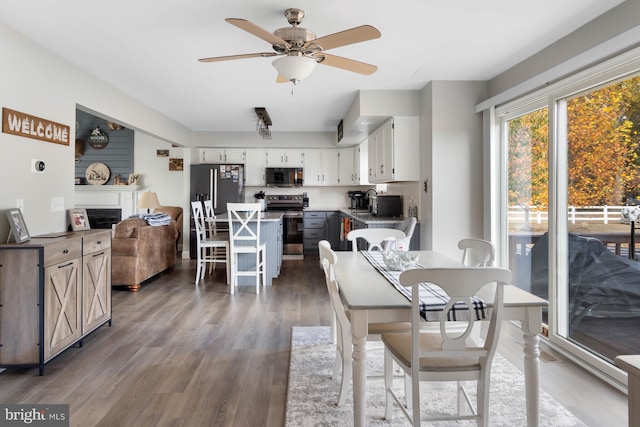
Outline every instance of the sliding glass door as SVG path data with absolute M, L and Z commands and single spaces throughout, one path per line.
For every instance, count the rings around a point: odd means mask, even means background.
M 496 128 L 500 136 L 501 166 L 501 229 L 506 229 L 504 245 L 508 248 L 503 262 L 514 272 L 514 284 L 550 301 L 549 310 L 544 315 L 549 340 L 559 348 L 573 354 L 584 364 L 620 382 L 625 378 L 613 365 L 614 358 L 621 354 L 640 354 L 640 245 L 636 245 L 636 227 L 640 219 L 640 76 L 640 59 L 634 66 L 625 63 L 626 75 L 618 69 L 587 78 L 577 78 L 566 84 L 496 109 Z
M 548 111 L 546 107 L 524 113 L 516 112 L 516 116 L 505 120 L 504 131 L 507 137 L 508 156 L 507 175 L 508 209 L 506 217 L 509 254 L 509 267 L 514 274 L 514 282 L 517 286 L 548 300 L 548 284 L 547 273 L 548 245 L 546 237 L 548 229 L 548 151 L 549 147 L 548 134 Z
M 640 201 L 638 197 L 640 178 L 639 160 L 640 100 L 640 77 L 630 77 L 558 101 L 558 111 L 564 118 L 557 123 L 567 140 L 559 139 L 559 147 L 566 151 L 566 164 L 558 166 L 566 169 L 566 217 L 557 220 L 567 222 L 566 282 L 560 280 L 558 287 L 563 305 L 558 307 L 559 334 L 578 346 L 611 363 L 618 354 L 640 354 L 640 264 L 636 259 L 634 236 L 635 221 L 629 222 L 629 213 L 635 212 Z

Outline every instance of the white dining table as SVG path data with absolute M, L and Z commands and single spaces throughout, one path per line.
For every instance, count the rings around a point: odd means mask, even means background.
M 404 296 L 381 274 L 372 265 L 360 252 L 339 251 L 334 269 L 336 279 L 339 285 L 341 297 L 346 308 L 350 310 L 353 345 L 353 382 L 354 426 L 364 426 L 366 422 L 366 348 L 369 322 L 382 322 L 409 321 L 411 305 L 409 300 Z M 542 309 L 548 305 L 547 301 L 514 286 L 510 285 L 505 287 L 503 317 L 504 321 L 519 321 L 524 341 L 524 369 L 526 396 L 527 426 L 537 427 L 539 422 L 539 340 L 538 335 L 542 329 Z M 433 251 L 420 251 L 419 265 L 425 268 L 447 268 L 463 266 L 460 262 Z M 488 285 L 479 296 L 486 302 L 490 311 L 493 291 Z

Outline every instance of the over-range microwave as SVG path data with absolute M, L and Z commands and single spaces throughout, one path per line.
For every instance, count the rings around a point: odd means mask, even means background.
M 299 187 L 303 186 L 303 168 L 299 167 L 266 167 L 266 185 L 270 187 Z

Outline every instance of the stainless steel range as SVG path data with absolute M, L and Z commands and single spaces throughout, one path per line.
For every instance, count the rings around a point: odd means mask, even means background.
M 297 195 L 267 195 L 266 200 L 267 211 L 278 211 L 283 213 L 283 255 L 287 258 L 303 258 L 303 215 L 304 197 L 302 193 Z

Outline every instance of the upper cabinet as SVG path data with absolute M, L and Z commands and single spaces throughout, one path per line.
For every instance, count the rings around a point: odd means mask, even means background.
M 401 181 L 420 181 L 419 163 L 420 159 L 419 142 L 419 117 L 393 117 L 371 133 L 368 139 L 368 177 L 370 183 L 375 183 Z
M 266 149 L 247 149 L 245 152 L 245 168 L 244 172 L 245 176 L 245 185 L 250 186 L 266 186 L 265 177 Z
M 266 152 L 266 162 L 265 166 L 272 167 L 278 167 L 282 166 L 291 167 L 303 167 L 303 150 L 293 149 L 268 149 Z
M 332 149 L 313 149 L 304 151 L 304 184 L 307 186 L 335 186 L 339 185 L 338 166 L 338 150 Z
M 367 155 L 368 151 L 368 142 L 366 141 L 356 146 L 338 150 L 339 157 L 338 162 L 339 185 L 365 185 L 369 184 L 368 179 L 368 159 Z
M 213 148 L 200 149 L 200 163 L 244 164 L 245 160 L 245 149 Z

